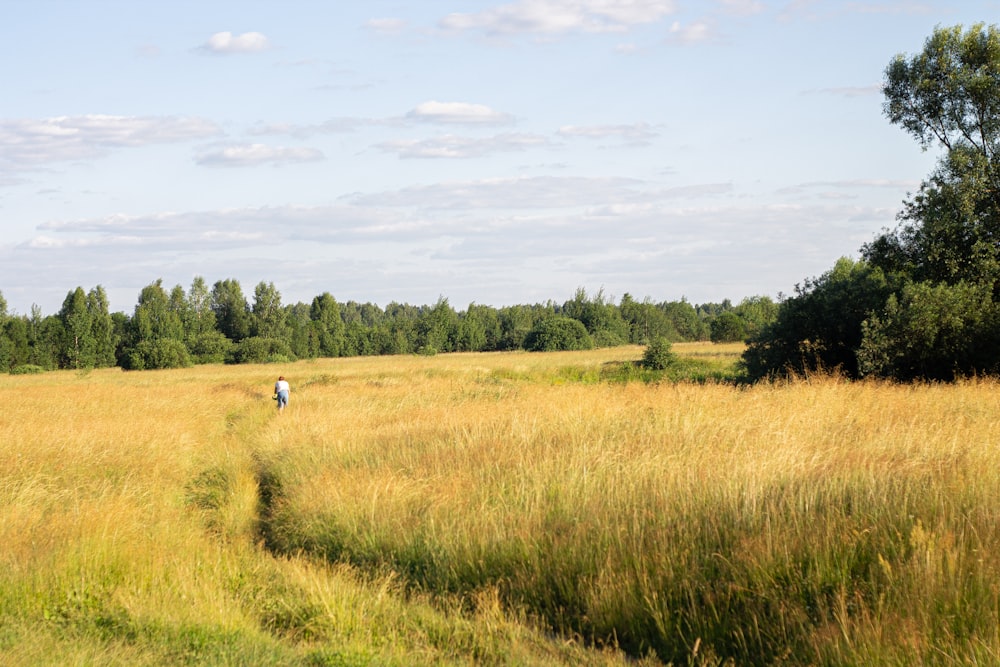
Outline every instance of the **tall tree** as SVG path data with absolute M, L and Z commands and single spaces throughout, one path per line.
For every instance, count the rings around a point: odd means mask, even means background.
M 285 323 L 285 313 L 281 304 L 281 296 L 273 282 L 261 282 L 255 287 L 250 330 L 252 335 L 263 338 L 282 340 L 288 340 L 288 328 Z
M 14 344 L 7 325 L 10 319 L 7 313 L 7 303 L 3 296 L 2 292 L 0 292 L 0 372 L 10 370 L 14 364 Z
M 1000 30 L 977 23 L 965 31 L 961 26 L 936 29 L 915 56 L 897 55 L 886 68 L 883 89 L 886 118 L 913 136 L 924 150 L 936 145 L 943 150 L 935 169 L 899 213 L 897 229 L 885 232 L 861 249 L 864 260 L 852 267 L 841 262 L 829 273 L 780 305 L 777 319 L 755 336 L 743 358 L 752 377 L 779 374 L 787 367 L 807 370 L 817 365 L 842 367 L 849 375 L 870 374 L 901 379 L 948 379 L 958 374 L 995 372 L 1000 366 L 997 331 L 1000 278 Z
M 619 309 L 605 297 L 603 289 L 599 290 L 593 297 L 589 297 L 582 287 L 577 290 L 573 300 L 567 302 L 563 305 L 562 312 L 564 316 L 571 317 L 583 323 L 597 347 L 606 347 L 624 344 L 628 341 L 629 333 L 628 325 L 622 317 Z
M 189 334 L 198 336 L 215 330 L 216 322 L 216 317 L 212 307 L 212 294 L 204 278 L 200 276 L 195 276 L 187 294 L 187 311 L 191 320 L 185 323 L 185 327 Z
M 925 150 L 935 144 L 945 150 L 934 171 L 897 217 L 901 223 L 894 231 L 885 233 L 861 250 L 868 261 L 905 280 L 945 282 L 995 283 L 1000 267 L 1000 33 L 995 26 L 987 27 L 980 23 L 963 32 L 962 27 L 938 28 L 925 43 L 923 51 L 909 58 L 900 54 L 887 66 L 883 89 L 885 97 L 884 110 L 890 121 L 910 133 Z
M 58 315 L 59 319 L 62 323 L 66 338 L 62 348 L 63 362 L 66 367 L 78 369 L 85 368 L 92 368 L 95 363 L 95 343 L 92 333 L 92 322 L 91 313 L 88 307 L 86 294 L 81 286 L 67 294 Z
M 91 332 L 94 343 L 94 362 L 97 367 L 107 367 L 114 366 L 116 362 L 116 349 L 118 341 L 115 333 L 113 321 L 109 311 L 109 303 L 107 295 L 103 287 L 98 284 L 88 292 L 86 302 L 91 321 Z
M 622 317 L 628 326 L 628 342 L 635 344 L 649 344 L 656 340 L 677 341 L 682 338 L 673 323 L 663 310 L 659 308 L 647 297 L 640 304 L 627 292 L 622 298 L 619 308 Z
M 970 147 L 995 163 L 1000 147 L 997 142 L 1000 131 L 1000 98 L 997 94 L 1000 83 L 1000 31 L 994 26 L 976 23 L 963 33 L 962 26 L 939 28 L 926 40 L 923 51 L 908 59 L 904 54 L 897 55 L 886 69 L 883 91 L 885 97 L 884 110 L 890 121 L 901 126 L 918 140 L 924 149 L 937 142 L 949 150 L 962 146 Z
M 232 341 L 237 342 L 248 336 L 250 332 L 250 314 L 249 307 L 238 280 L 232 279 L 226 279 L 215 283 L 212 290 L 212 309 L 216 317 L 216 324 L 219 331 Z
M 440 297 L 433 307 L 421 309 L 417 325 L 417 349 L 426 352 L 448 352 L 453 351 L 458 329 L 458 316 L 445 297 Z
M 341 317 L 341 309 L 334 297 L 329 292 L 325 292 L 314 298 L 311 304 L 309 314 L 318 342 L 317 354 L 327 357 L 335 357 L 340 355 L 344 336 L 344 323 Z
M 172 302 L 162 285 L 162 278 L 141 289 L 133 318 L 133 323 L 139 341 L 147 340 L 166 339 L 183 340 L 183 324 L 180 313 L 171 306 Z
M 127 368 L 138 370 L 187 366 L 191 363 L 189 351 L 184 342 L 184 328 L 182 318 L 176 307 L 177 298 L 171 299 L 162 286 L 162 280 L 159 279 L 141 290 L 131 323 L 130 345 L 124 364 Z

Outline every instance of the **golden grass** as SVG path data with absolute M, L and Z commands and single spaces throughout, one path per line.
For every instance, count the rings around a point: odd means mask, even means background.
M 592 369 L 641 357 L 640 347 L 574 353 L 467 354 L 309 361 L 282 366 L 199 367 L 180 371 L 60 373 L 11 377 L 0 390 L 0 615 L 0 654 L 16 665 L 55 662 L 239 664 L 248 661 L 293 664 L 622 663 L 621 653 L 589 650 L 547 638 L 545 626 L 601 643 L 617 640 L 635 656 L 655 650 L 663 660 L 709 664 L 722 655 L 761 665 L 788 653 L 816 664 L 917 663 L 938 655 L 960 662 L 997 660 L 1000 557 L 997 382 L 906 386 L 822 378 L 744 388 L 722 385 L 569 382 L 562 368 Z M 677 344 L 676 354 L 732 363 L 741 346 Z M 269 396 L 278 371 L 292 382 L 291 406 L 279 417 Z

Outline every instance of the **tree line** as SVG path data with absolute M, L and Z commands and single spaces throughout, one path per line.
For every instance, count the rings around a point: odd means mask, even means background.
M 306 358 L 449 352 L 522 350 L 535 351 L 585 349 L 655 341 L 738 340 L 761 329 L 776 316 L 778 305 L 768 297 L 750 297 L 735 305 L 728 300 L 694 306 L 685 299 L 667 302 L 637 301 L 627 293 L 616 304 L 601 291 L 591 295 L 581 288 L 568 302 L 494 307 L 474 303 L 457 312 L 443 296 L 433 305 L 417 306 L 392 302 L 383 308 L 373 303 L 339 302 L 328 291 L 313 298 L 310 303 L 283 304 L 280 292 L 272 282 L 259 282 L 249 298 L 237 279 L 218 280 L 211 286 L 199 275 L 186 291 L 180 284 L 168 289 L 158 280 L 141 289 L 133 313 L 111 312 L 105 289 L 99 285 L 86 292 L 81 286 L 69 291 L 58 313 L 45 315 L 35 305 L 27 316 L 8 313 L 6 302 L 0 292 L 0 370 L 19 373 L 58 369 L 84 369 L 118 366 L 130 370 L 184 367 L 194 364 L 283 362 Z

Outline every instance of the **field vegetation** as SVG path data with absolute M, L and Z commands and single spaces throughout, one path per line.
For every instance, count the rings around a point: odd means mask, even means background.
M 730 382 L 742 345 L 674 344 L 668 370 L 645 368 L 641 346 L 554 353 L 479 353 L 372 357 L 134 372 L 104 369 L 9 376 L 0 395 L 0 660 L 3 664 L 206 665 L 528 664 L 823 665 L 997 664 L 1000 660 L 1000 465 L 997 447 L 1000 384 L 993 380 L 906 385 L 820 375 L 752 386 Z M 291 405 L 279 417 L 270 396 L 279 371 L 293 383 Z

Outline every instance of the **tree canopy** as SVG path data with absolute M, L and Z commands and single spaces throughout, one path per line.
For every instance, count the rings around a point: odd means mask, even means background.
M 961 26 L 935 29 L 918 55 L 898 55 L 887 65 L 883 86 L 885 116 L 915 138 L 924 151 L 934 146 L 943 150 L 934 170 L 902 206 L 896 229 L 886 230 L 861 248 L 862 260 L 848 267 L 842 263 L 820 278 L 809 282 L 779 308 L 776 320 L 752 338 L 743 362 L 753 379 L 835 366 L 851 376 L 872 375 L 901 379 L 951 379 L 961 375 L 998 372 L 1000 353 L 996 345 L 984 343 L 998 339 L 1000 278 L 1000 30 L 978 23 L 964 30 Z

